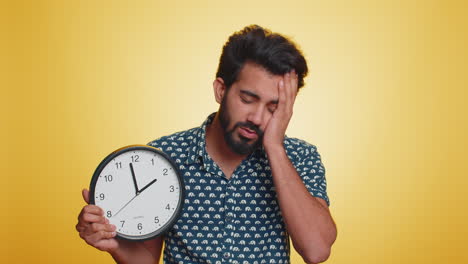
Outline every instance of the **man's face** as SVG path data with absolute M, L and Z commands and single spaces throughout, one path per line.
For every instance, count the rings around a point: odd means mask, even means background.
M 221 125 L 224 131 L 224 137 L 228 145 L 235 153 L 243 155 L 250 153 L 262 145 L 262 138 L 269 121 L 277 107 L 278 101 L 278 84 L 282 77 L 273 75 L 268 72 L 263 68 L 253 63 L 246 63 L 240 72 L 238 80 L 225 92 L 221 103 L 219 117 Z

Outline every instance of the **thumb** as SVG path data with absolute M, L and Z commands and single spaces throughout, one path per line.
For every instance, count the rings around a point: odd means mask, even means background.
M 82 190 L 82 195 L 84 200 L 88 205 L 89 203 L 89 190 L 85 188 L 85 189 Z

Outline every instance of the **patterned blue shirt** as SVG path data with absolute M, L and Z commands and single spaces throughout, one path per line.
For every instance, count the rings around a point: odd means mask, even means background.
M 185 202 L 180 219 L 165 236 L 164 263 L 247 263 L 251 264 L 270 263 L 289 263 L 289 241 L 277 199 L 269 162 L 263 148 L 259 148 L 241 162 L 228 180 L 220 168 L 212 159 L 206 151 L 205 132 L 214 117 L 213 113 L 201 126 L 160 138 L 148 144 L 158 148 L 170 156 L 178 166 L 185 182 Z M 329 204 L 326 188 L 325 171 L 316 147 L 298 139 L 285 137 L 284 144 L 287 154 L 311 195 L 322 198 Z

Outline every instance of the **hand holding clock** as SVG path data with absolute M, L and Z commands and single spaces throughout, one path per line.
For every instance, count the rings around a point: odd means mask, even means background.
M 78 224 L 76 225 L 76 229 L 79 233 L 80 237 L 84 240 L 90 245 L 100 250 L 105 251 L 111 252 L 119 247 L 119 242 L 115 239 L 116 233 L 116 226 L 109 223 L 109 220 L 104 217 L 104 211 L 98 206 L 89 204 L 89 192 L 87 189 L 83 189 L 82 194 L 85 201 L 88 205 L 84 206 L 80 213 L 78 217 Z
M 79 233 L 80 237 L 85 240 L 88 244 L 101 250 L 110 252 L 118 248 L 118 241 L 114 238 L 116 235 L 116 226 L 111 224 L 108 219 L 104 216 L 104 210 L 95 205 L 89 204 L 89 190 L 83 188 L 82 195 L 84 200 L 88 205 L 85 206 L 80 213 L 78 219 L 78 224 L 76 225 L 76 229 Z M 143 187 L 140 191 L 138 187 L 132 162 L 129 164 L 135 189 L 135 196 L 124 205 L 114 216 L 116 216 L 141 193 L 157 181 L 157 179 L 154 179 Z
M 133 145 L 118 149 L 110 154 L 100 163 L 92 177 L 89 192 L 86 188 L 82 192 L 83 198 L 87 204 L 82 209 L 78 217 L 76 228 L 81 238 L 88 244 L 100 250 L 109 252 L 118 263 L 154 263 L 158 261 L 162 245 L 162 236 L 177 220 L 183 206 L 183 180 L 174 162 L 164 153 L 158 149 L 144 145 Z
M 159 262 L 162 246 L 162 237 L 141 242 L 120 240 L 116 239 L 116 227 L 108 222 L 110 221 L 104 217 L 104 212 L 100 207 L 89 204 L 89 190 L 83 189 L 82 194 L 84 199 L 87 204 L 81 211 L 78 218 L 78 224 L 76 225 L 76 229 L 79 233 L 80 237 L 90 245 L 100 250 L 110 253 L 117 263 L 155 263 Z

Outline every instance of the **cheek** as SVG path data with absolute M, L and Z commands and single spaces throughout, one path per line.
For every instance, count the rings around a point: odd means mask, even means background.
M 272 115 L 269 111 L 265 111 L 267 112 L 264 115 L 264 119 L 265 121 L 264 120 L 262 127 L 260 128 L 264 131 L 265 129 L 268 125 L 272 117 Z
M 230 105 L 230 113 L 233 119 L 238 120 L 235 122 L 240 121 L 245 121 L 249 112 L 250 111 L 249 106 L 243 103 L 239 100 L 232 100 L 229 105 Z
M 245 121 L 245 115 L 244 113 L 245 109 L 239 103 L 234 100 L 227 100 L 225 107 L 224 105 L 224 110 L 225 114 L 228 118 L 229 123 L 227 124 L 228 128 L 228 130 L 232 129 L 235 125 L 236 123 Z

